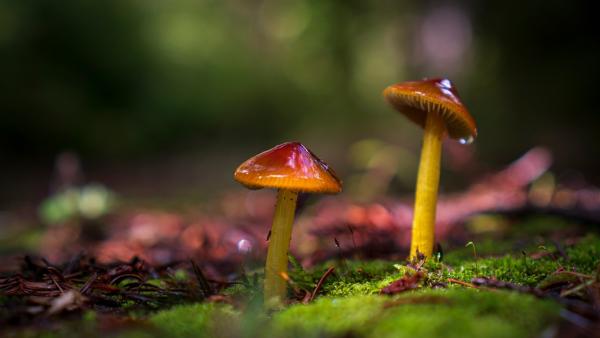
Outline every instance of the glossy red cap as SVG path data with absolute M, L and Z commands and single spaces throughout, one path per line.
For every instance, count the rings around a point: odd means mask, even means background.
M 384 90 L 384 96 L 392 105 L 397 110 L 422 127 L 424 127 L 426 119 L 427 113 L 432 112 L 440 114 L 445 122 L 447 131 L 450 137 L 454 139 L 470 140 L 477 136 L 477 129 L 475 121 L 460 100 L 457 90 L 450 80 L 443 78 L 427 79 L 420 81 L 403 82 L 389 86 Z
M 332 169 L 303 145 L 297 142 L 287 142 L 257 155 L 247 160 L 238 167 L 234 174 L 234 179 L 250 189 L 273 188 L 315 193 L 339 193 L 342 189 L 342 184 Z

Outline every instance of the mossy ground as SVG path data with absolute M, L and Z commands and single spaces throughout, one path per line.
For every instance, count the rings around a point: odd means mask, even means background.
M 523 337 L 537 334 L 556 318 L 558 311 L 557 305 L 528 296 L 507 292 L 487 292 L 469 289 L 429 290 L 405 293 L 392 298 L 379 296 L 324 297 L 309 306 L 294 306 L 276 315 L 273 320 L 273 331 L 280 336 L 311 337 L 338 336 L 351 332 L 364 337 L 464 337 L 468 336 L 485 337 Z
M 442 261 L 431 260 L 422 267 L 425 275 L 418 288 L 392 296 L 379 295 L 380 290 L 393 281 L 413 271 L 405 262 L 347 260 L 327 262 L 306 271 L 295 265 L 290 274 L 296 289 L 312 290 L 327 267 L 335 266 L 336 270 L 325 282 L 317 299 L 309 304 L 293 303 L 282 311 L 267 314 L 260 309 L 260 278 L 248 278 L 248 282 L 231 287 L 223 292 L 234 300 L 234 305 L 210 302 L 178 305 L 170 308 L 148 313 L 131 312 L 129 316 L 117 320 L 88 311 L 78 320 L 67 321 L 60 329 L 41 332 L 37 329 L 8 332 L 7 336 L 30 337 L 35 336 L 58 337 L 84 336 L 91 337 L 255 337 L 463 337 L 534 337 L 557 327 L 561 305 L 550 299 L 538 298 L 530 294 L 504 290 L 476 289 L 448 281 L 452 279 L 468 283 L 475 277 L 492 277 L 517 285 L 535 287 L 560 268 L 585 274 L 595 274 L 600 263 L 600 235 L 589 234 L 573 242 L 544 240 L 544 231 L 540 230 L 534 240 L 515 245 L 516 236 L 484 241 L 475 241 L 476 255 L 472 246 L 458 247 L 448 251 Z M 181 278 L 192 278 L 182 273 Z

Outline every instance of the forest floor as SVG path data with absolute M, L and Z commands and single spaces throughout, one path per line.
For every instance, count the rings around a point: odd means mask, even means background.
M 205 273 L 200 260 L 187 260 L 164 265 L 152 264 L 138 258 L 122 263 L 103 263 L 87 255 L 75 255 L 61 264 L 54 265 L 41 258 L 30 256 L 21 259 L 19 272 L 3 272 L 0 282 L 0 335 L 7 337 L 166 337 L 416 337 L 559 337 L 592 336 L 600 331 L 600 279 L 600 238 L 597 224 L 577 224 L 555 216 L 512 216 L 511 226 L 483 234 L 473 234 L 469 243 L 446 242 L 441 246 L 448 248 L 426 262 L 410 262 L 400 259 L 365 259 L 358 251 L 349 256 L 334 257 L 305 268 L 291 255 L 289 279 L 289 302 L 284 310 L 269 312 L 262 311 L 261 279 L 262 273 L 259 262 L 251 260 L 241 262 L 237 272 L 222 280 L 214 280 Z M 499 223 L 505 216 L 487 215 Z
M 115 203 L 108 189 L 95 185 L 69 187 L 50 196 L 39 208 L 0 214 L 0 337 L 422 337 L 599 337 L 600 328 L 600 189 L 586 185 L 558 182 L 548 170 L 551 158 L 546 150 L 534 148 L 503 170 L 482 177 L 461 193 L 440 195 L 437 212 L 435 256 L 425 261 L 407 261 L 412 215 L 412 201 L 378 194 L 369 202 L 357 202 L 346 196 L 320 198 L 300 196 L 292 238 L 288 280 L 288 295 L 286 305 L 278 311 L 264 311 L 262 301 L 263 268 L 275 198 L 273 191 L 237 191 L 223 194 L 208 205 L 166 199 L 151 201 L 121 199 Z

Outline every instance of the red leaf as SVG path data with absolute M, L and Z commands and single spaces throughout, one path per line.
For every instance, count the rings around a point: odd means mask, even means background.
M 422 272 L 418 271 L 411 275 L 407 273 L 405 276 L 391 283 L 382 289 L 381 288 L 380 294 L 384 294 L 389 295 L 395 294 L 409 290 L 414 289 L 418 287 L 418 283 L 423 279 L 424 275 Z

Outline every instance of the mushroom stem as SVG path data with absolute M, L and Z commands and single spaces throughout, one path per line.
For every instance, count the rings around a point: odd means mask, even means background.
M 287 289 L 287 281 L 283 278 L 282 273 L 287 273 L 288 261 L 288 253 L 292 230 L 292 226 L 294 219 L 298 192 L 284 189 L 278 191 L 277 199 L 270 237 L 265 270 L 264 293 L 264 302 L 267 307 L 271 307 L 279 305 L 285 298 Z
M 438 113 L 428 112 L 424 130 L 423 143 L 417 181 L 414 212 L 412 231 L 410 258 L 413 259 L 417 257 L 417 252 L 427 257 L 431 257 L 434 245 L 434 234 L 436 211 L 436 206 L 440 172 L 440 165 L 442 142 L 442 138 L 445 132 L 444 121 Z

